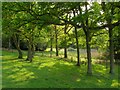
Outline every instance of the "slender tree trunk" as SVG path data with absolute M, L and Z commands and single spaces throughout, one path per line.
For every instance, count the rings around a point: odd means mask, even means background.
M 106 66 L 106 70 L 108 68 L 108 64 L 107 59 L 105 60 Z
M 112 22 L 112 18 L 111 17 L 108 21 L 108 23 L 111 25 L 107 28 L 109 28 L 109 41 L 110 45 L 109 43 L 110 47 L 109 45 L 110 53 L 110 69 L 109 73 L 112 74 L 114 74 L 114 50 L 113 37 L 113 27 L 111 26 Z M 112 7 L 111 10 L 111 14 L 113 17 L 114 10 L 113 6 L 110 7 Z
M 29 38 L 28 45 L 28 55 L 26 60 L 32 62 L 32 61 L 34 54 L 34 50 L 32 44 L 31 38 Z
M 55 26 L 55 37 L 56 49 L 56 56 L 58 56 L 58 35 L 56 27 L 56 24 Z
M 19 55 L 18 58 L 21 59 L 23 58 L 22 55 L 23 57 L 21 49 L 18 50 Z
M 110 54 L 109 52 L 110 60 L 110 69 L 109 73 L 112 74 L 114 74 L 114 50 L 113 37 L 113 29 L 112 31 L 113 27 L 111 27 L 111 25 L 113 17 L 110 17 L 108 20 L 106 20 L 109 25 L 108 29 L 109 27 L 109 43 L 110 47 L 109 45 Z M 102 2 L 102 5 L 101 3 L 103 11 L 106 12 L 106 6 L 105 2 Z M 114 12 L 114 8 L 112 4 L 111 5 L 111 13 L 110 11 L 111 16 L 113 16 Z
M 18 58 L 21 59 L 23 58 L 23 55 L 18 42 L 17 44 L 16 42 L 16 48 L 18 52 Z
M 26 61 L 29 61 L 29 58 L 31 54 L 31 46 L 29 40 L 28 42 L 28 51 Z
M 79 50 L 78 37 L 77 32 L 77 28 L 75 26 L 75 35 L 76 41 L 77 53 L 77 66 L 80 66 L 80 61 Z
M 32 42 L 32 48 L 31 46 L 32 52 L 32 58 L 34 58 L 35 52 L 35 46 Z
M 50 57 L 52 57 L 53 45 L 53 40 L 52 31 L 51 33 L 51 37 L 50 42 L 51 40 L 50 51 Z
M 23 58 L 22 52 L 20 48 L 20 40 L 18 36 L 18 47 L 17 45 L 19 55 L 18 58 L 21 59 Z
M 109 56 L 110 54 L 110 69 L 109 73 L 114 74 L 114 52 L 113 39 L 113 35 L 112 28 L 109 28 L 109 39 L 110 47 L 109 45 L 110 52 Z
M 65 24 L 64 35 L 65 33 L 65 39 L 64 52 L 64 58 L 67 58 L 67 47 L 66 34 L 66 29 L 67 29 Z
M 23 56 L 22 52 L 20 48 L 20 42 L 19 35 L 18 37 L 15 33 L 13 39 L 13 40 L 15 44 L 16 48 L 18 52 L 18 58 L 21 59 L 23 58 Z
M 9 36 L 9 43 L 8 46 L 9 44 L 8 49 L 9 51 L 11 48 L 11 38 Z
M 92 75 L 92 66 L 91 61 L 92 63 L 91 58 L 91 54 L 90 41 L 90 30 L 88 28 L 88 18 L 87 16 L 85 23 L 86 21 L 86 29 L 85 27 L 83 28 L 86 36 L 86 40 L 87 54 L 87 58 L 88 62 L 87 73 L 88 75 Z M 85 3 L 85 12 L 88 13 L 87 3 Z
M 18 37 L 18 43 L 16 47 L 17 47 L 18 53 L 19 53 L 18 58 L 21 59 L 23 58 L 23 56 L 22 52 L 20 48 L 20 41 Z
M 67 48 L 65 46 L 64 51 L 64 58 L 67 58 Z
M 53 46 L 52 45 L 52 40 L 51 38 L 51 42 L 50 51 L 50 57 L 52 57 Z
M 91 59 L 91 55 L 90 42 L 90 34 L 89 29 L 86 33 L 86 42 L 87 54 L 88 65 L 87 72 L 88 75 L 92 75 L 92 70 Z
M 26 60 L 30 61 L 31 63 L 32 61 L 32 52 L 30 42 L 27 44 L 29 44 L 28 47 L 28 55 Z
M 77 28 L 75 26 L 75 35 L 76 41 L 77 53 L 77 66 L 80 66 L 80 59 L 79 50 L 78 37 L 77 32 Z M 73 10 L 74 18 L 75 16 L 75 11 Z

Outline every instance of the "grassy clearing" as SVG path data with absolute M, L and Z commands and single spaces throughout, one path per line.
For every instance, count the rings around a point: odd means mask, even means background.
M 2 87 L 5 88 L 45 88 L 117 88 L 119 83 L 118 82 L 118 67 L 116 64 L 115 69 L 115 74 L 113 75 L 111 75 L 107 72 L 109 72 L 109 67 L 107 70 L 104 65 L 94 64 L 93 65 L 93 76 L 87 76 L 86 74 L 87 66 L 83 65 L 80 67 L 75 66 L 75 63 L 65 61 L 56 57 L 51 58 L 47 56 L 36 55 L 34 58 L 32 63 L 27 62 L 23 61 L 25 60 L 26 56 L 24 56 L 24 59 L 17 59 L 17 54 L 18 53 L 14 52 L 3 51 L 2 58 L 2 65 L 3 75 L 2 80 L 3 78 Z M 26 54 L 25 52 L 24 54 Z

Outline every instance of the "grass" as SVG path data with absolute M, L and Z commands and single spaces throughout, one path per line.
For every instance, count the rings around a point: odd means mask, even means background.
M 0 89 L 2 89 L 2 50 L 0 50 Z
M 93 75 L 91 76 L 86 75 L 87 67 L 88 66 L 82 65 L 81 67 L 75 66 L 75 63 L 65 61 L 56 57 L 51 58 L 47 56 L 42 56 L 38 55 L 37 56 L 38 52 L 35 56 L 32 63 L 27 62 L 23 61 L 25 60 L 26 56 L 23 57 L 25 58 L 23 59 L 17 59 L 17 52 L 11 52 L 3 50 L 2 55 L 2 76 L 2 87 L 5 88 L 118 88 L 119 83 L 118 82 L 118 67 L 119 66 L 115 65 L 115 73 L 114 75 L 110 75 L 109 72 L 109 67 L 107 70 L 106 67 L 103 65 L 97 64 L 93 64 L 92 68 L 93 70 Z M 25 51 L 24 56 L 27 53 Z

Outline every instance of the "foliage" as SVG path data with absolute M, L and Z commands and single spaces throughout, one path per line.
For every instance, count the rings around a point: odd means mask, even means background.
M 120 60 L 119 55 L 120 57 L 120 33 L 119 29 L 120 27 L 116 27 L 115 30 L 116 32 L 114 34 L 114 57 L 116 61 L 117 64 Z
M 23 80 L 18 78 L 17 77 L 18 81 L 22 82 L 25 80 L 29 79 L 38 80 L 37 83 L 40 79 L 44 81 L 42 78 L 38 78 L 38 74 L 42 76 L 45 76 L 44 72 L 46 73 L 46 69 L 49 69 L 48 70 L 52 68 L 54 74 L 56 72 L 58 76 L 54 76 L 54 77 L 63 76 L 63 81 L 62 80 L 63 86 L 68 87 L 81 87 L 82 83 L 80 86 L 80 79 L 83 84 L 84 85 L 88 84 L 88 87 L 94 86 L 99 88 L 102 84 L 103 87 L 111 87 L 115 85 L 117 85 L 115 79 L 115 84 L 111 85 L 112 79 L 108 76 L 109 77 L 106 76 L 103 80 L 104 84 L 105 83 L 106 77 L 111 79 L 108 80 L 108 84 L 103 85 L 102 80 L 97 80 L 96 76 L 92 79 L 96 82 L 94 84 L 86 83 L 86 79 L 84 83 L 84 80 L 85 76 L 83 76 L 86 68 L 83 66 L 80 68 L 73 67 L 73 63 L 68 63 L 61 61 L 57 61 L 57 59 L 55 58 L 48 59 L 50 58 L 46 57 L 45 58 L 45 66 L 41 64 L 44 63 L 38 60 L 43 58 L 41 57 L 35 56 L 35 58 L 32 57 L 37 54 L 35 54 L 35 48 L 40 50 L 41 51 L 47 50 L 45 49 L 49 47 L 51 48 L 51 54 L 52 52 L 52 48 L 56 47 L 56 57 L 57 55 L 60 50 L 59 48 L 64 48 L 64 52 L 66 52 L 66 58 L 67 56 L 67 47 L 69 51 L 72 47 L 76 52 L 72 52 L 72 55 L 68 54 L 71 59 L 74 57 L 79 61 L 79 56 L 82 56 L 79 52 L 79 48 L 86 48 L 87 53 L 83 55 L 85 58 L 87 54 L 87 73 L 92 75 L 92 71 L 93 69 L 93 75 L 94 74 L 100 72 L 94 71 L 94 69 L 98 68 L 103 66 L 101 66 L 93 65 L 93 68 L 92 65 L 92 60 L 93 56 L 91 50 L 91 48 L 96 48 L 94 49 L 109 51 L 109 55 L 110 63 L 110 70 L 113 70 L 113 50 L 115 55 L 115 59 L 119 59 L 120 52 L 119 51 L 119 38 L 120 40 L 119 32 L 120 34 L 119 30 L 120 20 L 120 16 L 119 18 L 120 13 L 119 2 L 118 3 L 112 2 L 102 2 L 100 3 L 96 2 L 90 3 L 92 2 L 66 2 L 62 3 L 58 2 L 19 2 L 21 3 L 15 2 L 4 2 L 3 5 L 3 11 L 2 9 L 3 19 L 2 23 L 3 27 L 3 42 L 4 44 L 8 44 L 8 39 L 12 38 L 15 39 L 15 35 L 19 41 L 20 38 L 20 42 L 23 46 L 27 46 L 28 50 L 28 55 L 27 59 L 31 61 L 31 63 L 34 58 L 35 62 L 29 64 L 25 62 L 19 62 L 15 60 L 15 66 L 18 71 L 23 68 L 24 68 L 23 72 L 26 71 L 25 75 L 30 73 L 30 78 L 29 75 L 25 76 L 21 73 L 19 77 L 23 76 Z M 74 81 L 76 79 L 76 76 L 74 80 L 71 80 L 75 77 L 69 76 L 72 74 L 73 76 L 78 75 L 77 77 L 82 77 L 83 77 L 83 80 L 80 78 L 78 80 Z M 34 74 L 25 69 L 32 69 L 30 70 L 35 69 L 31 72 L 34 72 L 37 77 L 37 79 L 35 79 Z M 58 81 L 58 79 L 54 82 L 54 78 L 52 76 L 53 83 L 61 83 L 60 79 Z M 60 74 L 61 69 L 65 74 L 69 74 L 70 75 L 66 75 L 69 77 L 64 77 L 65 75 Z M 64 72 L 65 67 L 68 71 L 69 71 L 70 68 L 73 72 Z M 13 74 L 9 79 L 16 79 Z M 17 50 L 20 52 L 19 44 L 14 44 L 18 46 Z M 113 47 L 113 43 L 112 39 L 114 38 L 114 46 L 115 50 L 111 47 Z M 41 70 L 42 73 L 35 72 L 35 70 Z M 103 75 L 103 73 L 105 68 L 103 67 L 101 71 Z M 9 68 L 12 68 L 14 61 L 11 64 Z M 44 83 L 43 82 L 43 86 L 46 86 L 48 84 Z M 52 73 L 47 72 L 49 75 L 50 73 L 50 79 Z M 7 57 L 3 58 L 6 62 Z M 68 84 L 69 79 L 67 78 L 70 78 L 70 84 Z M 28 67 L 24 66 L 24 64 L 30 66 Z M 88 82 L 91 80 L 88 76 Z M 48 65 L 47 59 L 49 61 L 51 60 Z M 63 56 L 60 51 L 61 58 Z M 62 85 L 60 84 L 58 86 L 62 87 Z M 16 74 L 16 69 L 15 72 L 11 72 Z M 52 84 L 50 87 L 54 87 Z M 13 80 L 14 84 L 16 81 Z M 40 65 L 39 65 L 35 63 L 39 63 Z M 83 72 L 83 75 L 81 73 L 79 72 Z M 45 77 L 45 82 L 48 78 L 46 79 Z M 31 85 L 32 87 L 31 83 L 27 82 Z M 98 85 L 97 84 L 96 86 L 97 82 L 99 82 Z M 36 86 L 38 84 L 35 84 L 35 88 Z M 19 63 L 20 65 L 20 69 L 19 68 Z M 10 58 L 14 58 L 12 57 L 10 56 Z M 56 69 L 57 67 L 58 71 Z M 42 54 L 44 53 L 43 51 Z M 77 56 L 76 53 L 77 52 Z

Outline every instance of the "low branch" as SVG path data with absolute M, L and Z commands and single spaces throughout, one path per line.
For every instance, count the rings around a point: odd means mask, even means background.
M 70 29 L 65 33 L 67 34 L 73 27 L 74 26 L 70 27 Z
M 101 26 L 93 27 L 89 27 L 89 29 L 94 30 L 98 30 L 103 29 L 107 27 L 111 27 L 114 28 L 115 26 L 119 26 L 120 24 L 120 19 L 118 22 L 111 24 L 106 24 Z

